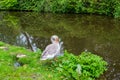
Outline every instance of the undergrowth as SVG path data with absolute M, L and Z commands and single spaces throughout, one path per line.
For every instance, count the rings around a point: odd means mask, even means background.
M 53 61 L 52 67 L 56 69 L 56 71 L 57 71 L 61 72 L 61 76 L 62 74 L 66 79 L 70 80 L 71 79 L 75 80 L 73 79 L 80 80 L 95 80 L 93 79 L 98 78 L 102 73 L 103 75 L 103 72 L 107 70 L 106 67 L 107 63 L 100 57 L 96 55 L 91 53 L 92 52 L 83 52 L 78 56 L 73 56 L 75 55 L 68 53 L 70 52 L 65 51 L 65 53 L 63 57 L 58 58 L 58 60 L 57 61 Z M 79 71 L 76 70 L 78 69 Z
M 113 16 L 116 18 L 120 18 L 120 1 L 118 0 L 1 0 L 0 3 L 0 10 L 17 10 L 21 11 L 19 10 L 25 11 L 23 10 L 28 11 L 44 12 L 60 13 L 83 13 L 96 14 L 100 14 L 104 15 Z
M 0 42 L 0 76 L 0 80 L 36 80 L 50 80 L 48 79 L 55 80 L 93 80 L 97 78 L 107 70 L 107 62 L 106 62 L 100 57 L 96 55 L 91 53 L 92 52 L 83 52 L 78 56 L 76 56 L 66 51 L 64 52 L 64 56 L 57 57 L 57 59 L 53 60 L 40 61 L 40 56 L 42 51 L 38 49 L 38 51 L 37 52 L 33 52 L 22 47 L 13 46 L 6 44 L 2 42 Z M 26 56 L 27 57 L 17 59 L 16 56 L 18 54 L 25 54 Z M 20 63 L 20 66 L 16 67 L 13 65 L 17 62 Z

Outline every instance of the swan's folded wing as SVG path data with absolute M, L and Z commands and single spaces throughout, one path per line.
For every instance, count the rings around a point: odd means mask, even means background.
M 58 50 L 58 46 L 55 44 L 51 44 L 47 46 L 43 52 L 42 55 L 43 56 L 51 55 L 56 54 Z

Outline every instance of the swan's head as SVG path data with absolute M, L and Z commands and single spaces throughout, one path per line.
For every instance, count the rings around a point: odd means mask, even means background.
M 57 35 L 53 35 L 52 37 L 51 35 L 51 42 L 54 43 L 59 43 L 59 37 Z

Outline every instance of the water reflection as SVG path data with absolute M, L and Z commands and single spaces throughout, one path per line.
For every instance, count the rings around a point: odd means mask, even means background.
M 16 43 L 17 44 L 20 46 L 26 47 L 27 48 L 35 52 L 36 52 L 37 48 L 36 43 L 33 42 L 33 37 L 31 36 L 26 32 L 23 32 L 25 33 L 21 33 L 18 37 L 17 35 L 16 40 L 17 38 Z
M 120 43 L 120 30 L 119 32 L 120 29 L 119 24 L 120 26 L 120 21 L 115 20 L 109 17 L 92 15 L 86 15 L 62 14 L 43 14 L 27 12 L 0 12 L 0 40 L 1 40 L 8 43 L 21 46 L 25 46 L 27 48 L 31 48 L 30 46 L 44 50 L 45 46 L 49 44 L 51 35 L 55 34 L 61 37 L 62 41 L 64 41 L 64 47 L 70 52 L 75 53 L 76 56 L 86 49 L 100 56 L 101 56 L 109 63 L 108 70 L 100 79 L 105 80 L 103 79 L 112 80 L 116 80 L 120 79 L 120 49 L 119 51 Z

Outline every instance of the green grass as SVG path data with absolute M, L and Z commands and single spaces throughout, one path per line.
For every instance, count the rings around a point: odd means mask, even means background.
M 2 42 L 0 42 L 0 80 L 50 80 L 48 79 L 55 80 L 90 80 L 94 80 L 94 79 L 99 77 L 103 72 L 107 70 L 106 65 L 107 67 L 107 62 L 106 62 L 100 57 L 89 52 L 83 52 L 78 56 L 76 56 L 66 51 L 65 52 L 64 56 L 58 57 L 57 60 L 52 60 L 40 61 L 41 50 L 36 51 L 38 52 L 33 52 L 22 47 L 14 46 L 9 45 Z M 27 56 L 23 58 L 17 59 L 16 60 L 16 55 L 19 54 L 26 54 Z M 76 72 L 77 66 L 79 63 L 82 69 L 80 70 L 81 72 L 81 74 L 78 74 L 77 70 Z M 15 67 L 14 64 L 16 61 L 22 64 L 23 65 L 19 67 Z M 1 48 L 4 47 L 6 48 Z

